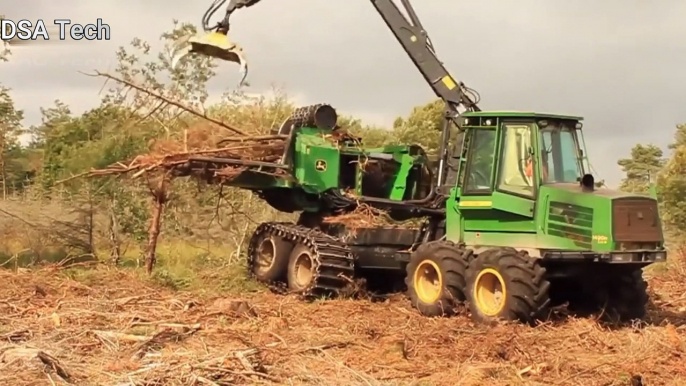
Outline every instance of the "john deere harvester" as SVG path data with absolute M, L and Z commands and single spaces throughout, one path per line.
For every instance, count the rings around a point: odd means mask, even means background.
M 582 134 L 582 117 L 528 112 L 486 112 L 479 110 L 474 92 L 452 78 L 436 56 L 425 31 L 407 0 L 403 0 L 407 19 L 391 0 L 370 0 L 436 94 L 446 102 L 445 119 L 437 162 L 431 162 L 419 146 L 400 146 L 371 149 L 339 132 L 333 107 L 323 104 L 300 109 L 278 129 L 278 134 L 287 135 L 284 155 L 279 162 L 246 164 L 246 172 L 229 183 L 253 190 L 278 210 L 301 213 L 298 223 L 262 223 L 251 238 L 248 256 L 249 270 L 258 281 L 286 283 L 289 289 L 306 297 L 337 293 L 358 276 L 365 276 L 370 284 L 386 284 L 398 277 L 415 307 L 425 316 L 450 315 L 465 301 L 476 320 L 517 319 L 527 322 L 544 315 L 551 306 L 568 301 L 571 308 L 604 307 L 622 319 L 643 318 L 647 297 L 642 267 L 667 260 L 656 199 L 597 188 L 590 171 Z M 408 228 L 385 226 L 353 230 L 321 221 L 326 216 L 350 212 L 363 203 L 386 210 L 396 219 L 423 218 L 422 226 Z M 227 16 L 213 34 L 222 37 L 228 30 L 228 16 L 234 8 L 258 2 L 254 0 L 247 3 L 231 2 Z M 197 43 L 194 52 L 210 53 Z

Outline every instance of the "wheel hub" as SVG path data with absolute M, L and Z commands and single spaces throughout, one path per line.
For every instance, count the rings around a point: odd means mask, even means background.
M 254 272 L 259 275 L 263 274 L 272 268 L 275 263 L 276 250 L 276 246 L 274 242 L 271 238 L 265 238 L 260 244 L 257 250 Z
M 437 264 L 429 260 L 425 260 L 418 265 L 415 271 L 413 280 L 414 288 L 419 299 L 423 302 L 429 304 L 436 302 L 440 297 L 443 285 L 440 269 Z
M 486 268 L 480 272 L 476 280 L 474 289 L 476 304 L 480 311 L 486 315 L 490 316 L 494 316 L 500 313 L 503 309 L 505 305 L 506 293 L 505 281 L 500 273 L 494 269 L 490 268 Z
M 298 287 L 304 287 L 310 284 L 312 280 L 313 276 L 312 267 L 313 269 L 313 261 L 311 257 L 308 253 L 301 253 L 297 258 L 295 264 L 295 280 Z

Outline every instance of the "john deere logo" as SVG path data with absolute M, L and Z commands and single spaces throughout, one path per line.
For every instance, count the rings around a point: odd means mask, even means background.
M 325 160 L 316 160 L 315 165 L 315 169 L 318 171 L 325 171 L 327 168 L 327 164 Z

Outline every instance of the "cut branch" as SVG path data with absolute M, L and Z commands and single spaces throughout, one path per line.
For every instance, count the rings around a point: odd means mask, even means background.
M 89 76 L 99 76 L 116 81 L 136 90 L 159 99 L 170 105 L 177 107 L 196 116 L 204 119 L 228 130 L 240 135 L 247 136 L 245 132 L 241 130 L 216 119 L 209 117 L 205 114 L 191 108 L 179 102 L 149 90 L 134 83 L 114 76 L 107 73 L 102 73 L 96 70 L 94 74 L 83 74 Z

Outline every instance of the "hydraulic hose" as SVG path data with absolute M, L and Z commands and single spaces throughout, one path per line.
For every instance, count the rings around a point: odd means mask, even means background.
M 214 0 L 212 4 L 204 14 L 202 19 L 202 23 L 203 29 L 207 32 L 211 31 L 220 27 L 222 25 L 219 23 L 214 27 L 210 27 L 209 25 L 211 17 L 215 14 L 217 10 L 225 4 L 227 0 Z M 226 17 L 224 21 L 228 21 L 228 12 Z

